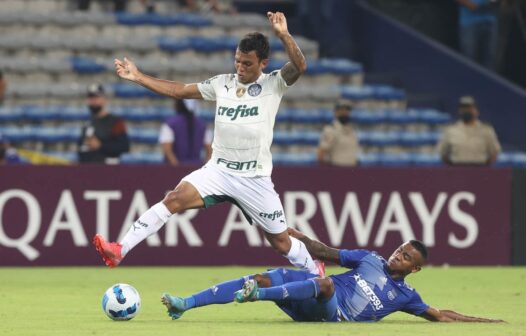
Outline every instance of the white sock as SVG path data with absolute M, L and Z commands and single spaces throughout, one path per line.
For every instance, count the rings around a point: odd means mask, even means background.
M 291 236 L 290 238 L 291 242 L 291 248 L 286 256 L 293 265 L 301 269 L 309 272 L 314 274 L 318 274 L 318 270 L 315 264 L 304 243 L 295 238 Z
M 121 242 L 122 246 L 121 254 L 124 256 L 139 243 L 152 234 L 158 231 L 168 220 L 172 214 L 166 206 L 161 201 L 153 206 L 144 213 L 135 221 L 126 234 Z

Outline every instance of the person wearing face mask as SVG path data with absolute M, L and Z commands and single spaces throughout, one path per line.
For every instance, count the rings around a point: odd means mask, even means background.
M 441 140 L 438 145 L 438 150 L 444 163 L 451 165 L 490 165 L 494 163 L 501 148 L 495 132 L 492 126 L 481 122 L 479 119 L 479 112 L 474 98 L 470 96 L 462 96 L 459 101 L 459 114 L 460 120 L 445 129 Z
M 121 154 L 129 151 L 130 144 L 124 120 L 109 113 L 106 106 L 106 97 L 104 91 L 104 87 L 100 84 L 96 83 L 88 86 L 87 99 L 87 105 L 91 115 L 91 119 L 88 125 L 83 128 L 78 144 L 78 155 L 80 163 L 88 163 L 115 164 L 119 163 L 119 158 Z
M 318 148 L 318 160 L 320 164 L 328 164 L 338 166 L 353 166 L 357 165 L 357 158 L 359 150 L 359 143 L 355 132 L 350 122 L 350 116 L 352 108 L 350 102 L 342 100 L 337 102 L 335 106 L 334 113 L 335 118 L 332 124 L 324 126 Z

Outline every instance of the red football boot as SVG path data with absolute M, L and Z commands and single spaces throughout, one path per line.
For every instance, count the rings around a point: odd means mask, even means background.
M 317 268 L 319 277 L 324 278 L 325 276 L 325 263 L 322 261 L 315 259 L 313 260 Z
M 117 267 L 120 263 L 122 261 L 123 257 L 121 253 L 122 249 L 122 245 L 118 243 L 112 242 L 107 242 L 100 234 L 96 234 L 93 239 L 93 243 L 96 249 L 102 257 L 106 265 L 112 268 Z

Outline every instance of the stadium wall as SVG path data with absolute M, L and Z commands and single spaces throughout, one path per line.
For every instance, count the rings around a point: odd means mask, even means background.
M 511 261 L 511 170 L 486 168 L 439 168 L 435 169 L 413 168 L 368 168 L 342 169 L 327 167 L 296 168 L 280 167 L 274 170 L 273 180 L 284 204 L 284 215 L 277 210 L 261 216 L 273 216 L 278 220 L 286 216 L 288 225 L 296 227 L 313 237 L 340 248 L 362 248 L 376 250 L 387 257 L 401 242 L 414 238 L 422 240 L 429 246 L 432 264 L 476 265 L 508 265 Z M 124 234 L 138 216 L 156 202 L 184 176 L 191 171 L 192 167 L 175 169 L 167 166 L 74 166 L 7 166 L 0 169 L 0 266 L 61 265 L 100 265 L 101 261 L 89 242 L 96 231 L 115 241 Z M 273 252 L 257 229 L 247 223 L 239 209 L 229 203 L 201 211 L 191 210 L 173 216 L 163 229 L 138 246 L 125 260 L 125 265 L 287 265 L 286 260 Z
M 365 1 L 354 1 L 355 5 L 350 13 L 353 26 L 351 33 L 356 59 L 364 64 L 368 72 L 393 74 L 399 78 L 404 88 L 414 93 L 427 94 L 432 93 L 444 100 L 447 112 L 456 113 L 458 97 L 467 94 L 474 95 L 478 101 L 483 119 L 494 125 L 501 141 L 505 144 L 512 144 L 524 149 L 526 145 L 523 127 L 526 123 L 524 108 L 526 104 L 526 91 L 508 81 L 477 65 L 455 52 L 372 8 Z
M 515 265 L 526 265 L 526 243 L 525 245 L 526 236 L 526 170 L 514 170 L 512 177 L 513 184 L 512 185 L 512 247 L 513 245 L 512 262 Z

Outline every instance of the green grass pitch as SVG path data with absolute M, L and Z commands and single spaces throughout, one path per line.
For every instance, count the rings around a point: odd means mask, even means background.
M 41 268 L 0 268 L 0 335 L 113 335 L 168 335 L 172 336 L 217 335 L 317 335 L 460 335 L 464 336 L 505 335 L 526 335 L 526 268 L 429 267 L 417 274 L 408 277 L 408 282 L 419 291 L 425 302 L 439 308 L 447 308 L 463 313 L 507 320 L 504 324 L 433 323 L 402 313 L 396 313 L 377 323 L 298 323 L 291 320 L 270 302 L 240 304 L 214 305 L 189 311 L 178 321 L 170 321 L 158 299 L 164 291 L 179 295 L 187 295 L 208 287 L 215 283 L 253 273 L 261 272 L 264 268 L 244 267 L 125 267 L 111 270 L 101 267 Z M 141 312 L 135 319 L 125 322 L 115 322 L 108 319 L 101 310 L 101 298 L 107 287 L 119 282 L 131 284 L 138 289 L 142 298 Z M 339 268 L 328 268 L 328 274 L 339 272 Z

